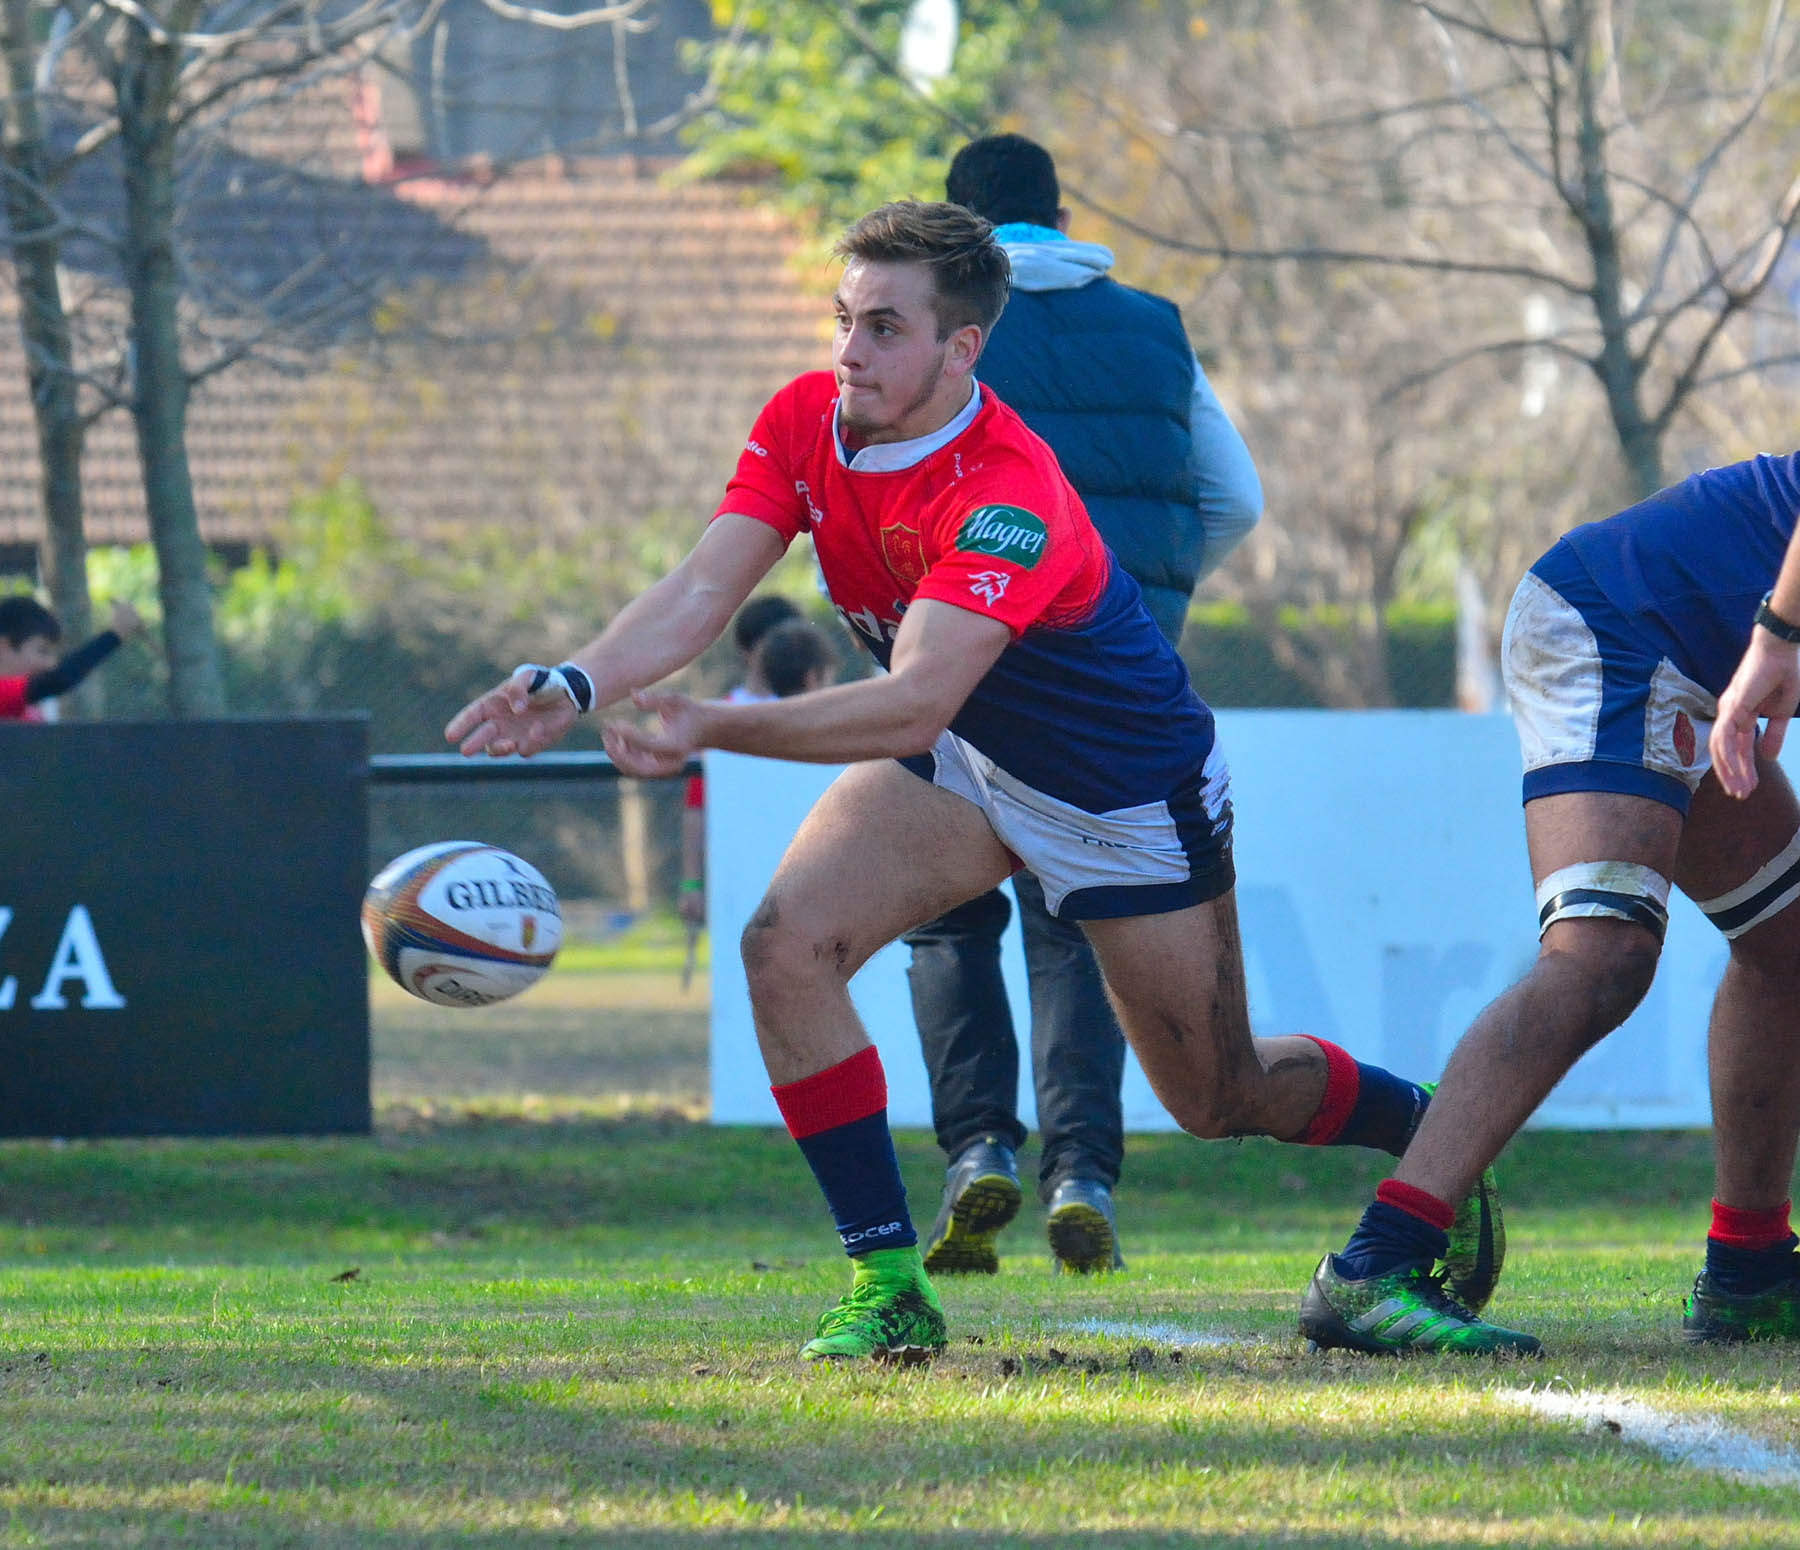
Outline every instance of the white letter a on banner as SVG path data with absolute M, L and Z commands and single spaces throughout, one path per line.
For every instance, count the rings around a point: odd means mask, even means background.
M 123 1009 L 127 1004 L 114 987 L 86 906 L 77 904 L 71 909 L 42 990 L 28 1003 L 33 1010 L 63 1010 L 69 1004 L 60 992 L 70 979 L 80 979 L 86 987 L 80 1005 L 86 1009 Z

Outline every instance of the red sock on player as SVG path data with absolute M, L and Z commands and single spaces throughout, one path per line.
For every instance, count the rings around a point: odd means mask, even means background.
M 1419 1188 L 1390 1178 L 1377 1187 L 1376 1199 L 1447 1233 L 1456 1216 L 1454 1206 Z
M 1714 1199 L 1712 1203 L 1712 1223 L 1709 1238 L 1733 1248 L 1750 1252 L 1761 1252 L 1785 1244 L 1793 1234 L 1790 1224 L 1790 1202 L 1784 1201 L 1779 1207 L 1761 1211 L 1736 1208 Z

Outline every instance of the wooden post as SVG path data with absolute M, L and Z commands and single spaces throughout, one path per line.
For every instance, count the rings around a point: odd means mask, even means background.
M 650 874 L 650 843 L 647 801 L 642 782 L 622 778 L 618 783 L 620 823 L 620 837 L 626 907 L 638 914 L 648 913 L 651 905 Z

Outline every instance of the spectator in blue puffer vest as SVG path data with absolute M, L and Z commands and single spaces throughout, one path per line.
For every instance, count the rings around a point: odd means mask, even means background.
M 1173 302 L 1112 280 L 1113 253 L 1101 245 L 1070 240 L 1054 161 L 1035 141 L 1010 134 L 975 139 L 955 156 L 947 180 L 947 197 L 990 220 L 1012 264 L 1013 293 L 983 352 L 977 373 L 1051 448 L 1122 567 L 1138 582 L 1152 616 L 1171 641 L 1178 641 L 1195 585 L 1236 547 L 1261 516 L 1262 492 L 1254 462 L 1205 377 Z M 1011 907 L 997 889 L 908 934 L 911 996 L 930 1080 L 936 1136 L 949 1161 L 943 1204 L 925 1246 L 931 1272 L 995 1272 L 997 1234 L 1016 1214 L 1023 1198 L 1014 1155 L 1027 1135 L 1017 1116 L 1019 1052 L 1000 968 L 999 944 Z M 1112 1194 L 1124 1157 L 1121 1091 L 1125 1044 L 1080 925 L 1050 916 L 1038 880 L 1022 871 L 1014 877 L 1029 977 L 1033 1073 L 1042 1150 L 1038 1181 L 1054 1263 L 1080 1273 L 1121 1267 Z

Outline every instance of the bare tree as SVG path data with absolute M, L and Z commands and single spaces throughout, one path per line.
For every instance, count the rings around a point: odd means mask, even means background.
M 8 163 L 9 241 L 24 283 L 50 235 L 78 231 L 95 273 L 120 285 L 129 305 L 109 348 L 97 347 L 84 359 L 65 333 L 33 339 L 31 356 L 60 395 L 35 395 L 41 418 L 76 387 L 86 396 L 76 424 L 121 407 L 132 416 L 159 576 L 172 708 L 180 716 L 218 715 L 225 709 L 204 543 L 200 531 L 185 438 L 189 398 L 197 385 L 253 357 L 272 361 L 316 346 L 380 296 L 382 277 L 359 270 L 353 239 L 322 240 L 304 252 L 283 252 L 274 241 L 252 277 L 213 270 L 182 246 L 182 205 L 220 177 L 237 119 L 323 80 L 405 57 L 410 45 L 442 28 L 449 0 L 364 0 L 327 8 L 275 0 L 47 0 L 54 51 L 34 74 L 60 82 L 59 109 L 67 129 L 57 153 L 26 162 L 36 100 L 24 91 L 14 158 L 13 116 L 8 119 Z M 496 0 L 479 0 L 479 9 L 508 25 L 558 30 L 610 29 L 619 120 L 604 131 L 614 143 L 665 134 L 670 124 L 640 122 L 631 95 L 626 44 L 656 20 L 658 0 L 615 0 L 569 14 Z M 9 38 L 29 38 L 31 21 L 9 11 Z M 54 526 L 59 546 L 81 527 L 78 513 Z M 66 471 L 70 458 L 61 451 L 46 467 Z M 321 182 L 312 192 L 328 201 L 331 190 Z M 58 549 L 58 572 L 73 563 Z M 14 63 L 15 95 L 24 78 Z
M 1748 385 L 1766 389 L 1797 356 L 1792 306 L 1774 287 L 1800 212 L 1784 92 L 1800 31 L 1777 0 L 1755 10 L 1690 3 L 1629 7 L 1591 0 L 1336 0 L 1298 8 L 1261 0 L 1227 0 L 1188 17 L 1146 7 L 1088 57 L 1071 87 L 1034 111 L 1062 155 L 1075 198 L 1108 227 L 1127 275 L 1176 293 L 1222 357 L 1221 375 L 1248 416 L 1272 496 L 1269 530 L 1234 573 L 1252 605 L 1270 618 L 1278 601 L 1340 604 L 1356 615 L 1357 645 L 1276 643 L 1333 703 L 1383 703 L 1388 693 L 1375 637 L 1400 556 L 1422 523 L 1465 517 L 1490 577 L 1512 579 L 1546 534 L 1662 485 L 1674 438 L 1685 463 L 1742 454 Z
M 58 274 L 63 226 L 49 197 L 49 154 L 37 97 L 38 49 L 33 35 L 31 0 L 0 0 L 0 46 L 6 54 L 7 78 L 0 142 L 0 173 L 5 183 L 4 205 L 20 303 L 20 326 L 37 437 L 46 537 L 44 567 L 54 609 L 71 638 L 85 638 L 90 622 L 80 468 L 84 428 L 72 371 L 73 347 Z

